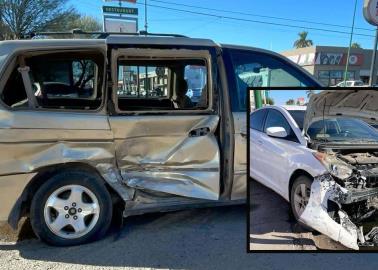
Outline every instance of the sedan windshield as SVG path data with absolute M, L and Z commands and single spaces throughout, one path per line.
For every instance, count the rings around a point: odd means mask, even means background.
M 378 131 L 366 123 L 360 120 L 351 118 L 328 118 L 328 119 L 317 121 L 311 124 L 307 131 L 308 136 L 313 140 L 323 140 L 328 141 L 347 142 L 353 141 L 370 142 L 378 142 Z

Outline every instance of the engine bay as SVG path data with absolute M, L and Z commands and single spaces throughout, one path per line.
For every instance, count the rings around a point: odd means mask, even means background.
M 317 158 L 323 163 L 330 173 L 334 181 L 340 186 L 346 190 L 345 194 L 334 194 L 331 201 L 328 202 L 328 212 L 333 219 L 338 223 L 343 224 L 341 216 L 336 213 L 342 212 L 345 213 L 354 226 L 360 231 L 358 243 L 359 246 L 378 246 L 378 149 L 360 148 L 353 147 L 353 149 L 342 147 L 320 147 Z

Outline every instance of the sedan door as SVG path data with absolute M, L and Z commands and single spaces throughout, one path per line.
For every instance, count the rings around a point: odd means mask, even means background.
M 297 136 L 285 116 L 278 110 L 271 108 L 273 109 L 268 109 L 263 132 L 260 138 L 261 142 L 260 147 L 265 156 L 265 158 L 260 161 L 260 168 L 264 181 L 267 182 L 270 187 L 278 193 L 282 195 L 284 194 L 288 186 L 287 182 L 290 177 L 287 170 L 290 166 L 290 155 L 294 154 L 298 151 L 298 147 L 301 145 Z M 267 128 L 278 127 L 284 128 L 288 135 L 284 138 L 272 137 L 267 134 Z
M 250 149 L 249 153 L 250 157 L 250 176 L 255 179 L 259 181 L 263 181 L 265 180 L 262 169 L 262 162 L 266 157 L 263 151 L 261 146 L 262 142 L 262 136 L 264 135 L 263 131 L 266 114 L 267 110 L 266 109 L 262 109 L 252 113 L 250 117 Z

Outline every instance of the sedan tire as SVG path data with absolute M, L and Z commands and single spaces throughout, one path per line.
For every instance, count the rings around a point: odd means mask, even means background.
M 303 212 L 308 203 L 310 197 L 311 191 L 311 187 L 313 180 L 307 176 L 306 175 L 302 175 L 297 178 L 294 181 L 291 188 L 290 195 L 290 199 L 291 209 L 294 217 L 298 222 L 300 216 Z

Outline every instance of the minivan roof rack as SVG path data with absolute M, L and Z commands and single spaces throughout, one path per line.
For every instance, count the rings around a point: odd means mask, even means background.
M 134 33 L 111 32 L 89 31 L 91 32 L 84 31 L 80 29 L 72 29 L 74 30 L 63 32 L 33 32 L 25 36 L 25 38 L 32 38 L 40 36 L 51 36 L 82 35 L 92 35 L 97 36 L 98 39 L 104 39 L 111 35 L 115 35 L 136 36 L 144 36 L 169 37 L 173 37 L 188 38 L 187 36 L 178 34 L 158 33 L 150 33 L 146 31 L 141 31 Z

